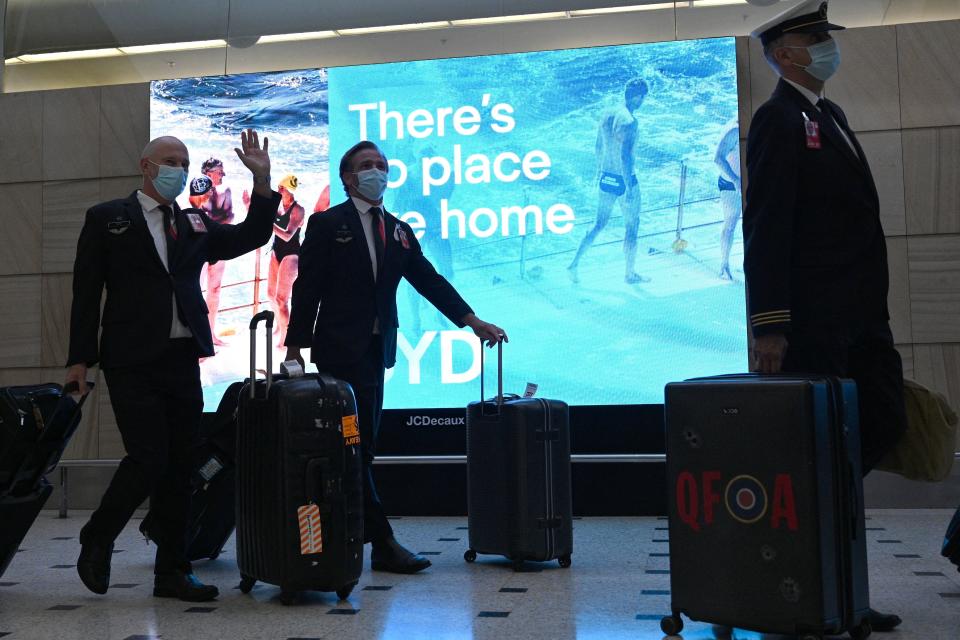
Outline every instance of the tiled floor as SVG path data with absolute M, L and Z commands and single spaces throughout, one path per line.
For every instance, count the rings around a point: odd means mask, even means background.
M 433 567 L 421 575 L 402 576 L 365 571 L 349 602 L 338 602 L 333 594 L 307 593 L 295 607 L 282 607 L 275 587 L 258 584 L 249 596 L 239 593 L 232 540 L 219 560 L 195 565 L 203 580 L 219 585 L 223 594 L 216 602 L 195 606 L 177 601 L 155 599 L 151 596 L 153 547 L 146 547 L 133 522 L 119 539 L 113 562 L 113 586 L 106 596 L 95 596 L 84 589 L 73 568 L 79 548 L 76 536 L 87 515 L 77 511 L 64 521 L 49 511 L 42 514 L 5 575 L 0 580 L 0 639 L 161 640 L 335 638 L 459 639 L 566 638 L 627 639 L 663 638 L 658 621 L 670 608 L 666 521 L 651 518 L 592 518 L 575 521 L 575 551 L 571 569 L 562 569 L 555 563 L 529 566 L 527 571 L 514 573 L 504 560 L 484 556 L 470 566 L 461 557 L 468 544 L 464 518 L 397 519 L 394 524 L 401 541 L 420 552 L 432 552 Z M 899 632 L 874 636 L 894 640 L 957 640 L 960 636 L 960 574 L 937 553 L 950 512 L 945 511 L 871 511 L 869 525 L 872 600 L 878 608 L 899 613 L 906 620 Z M 731 637 L 702 624 L 688 623 L 682 637 L 690 639 L 721 638 L 760 639 L 758 634 L 736 630 Z

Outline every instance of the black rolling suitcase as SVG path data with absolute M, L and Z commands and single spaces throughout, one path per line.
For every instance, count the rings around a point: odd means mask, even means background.
M 946 531 L 942 547 L 942 555 L 958 567 L 958 571 L 960 571 L 960 510 L 959 508 L 953 517 Z
M 363 503 L 362 470 L 355 398 L 349 384 L 321 374 L 292 377 L 272 375 L 272 312 L 261 312 L 251 320 L 251 377 L 241 393 L 238 415 L 237 464 L 237 557 L 241 576 L 241 590 L 246 594 L 258 580 L 280 586 L 283 605 L 291 604 L 299 590 L 334 591 L 345 600 L 360 578 L 363 560 Z M 255 380 L 255 326 L 266 319 L 267 345 L 267 380 Z
M 660 627 L 669 636 L 680 632 L 683 614 L 694 620 L 764 632 L 796 635 L 805 640 L 846 632 L 856 639 L 869 636 L 869 604 L 857 396 L 854 382 L 825 377 L 741 375 L 692 380 L 667 385 L 665 400 L 672 615 L 663 619 Z
M 199 441 L 193 452 L 194 468 L 191 480 L 191 499 L 187 533 L 187 556 L 189 560 L 216 559 L 235 529 L 235 488 L 236 484 L 235 460 L 237 429 L 236 425 L 239 396 L 245 383 L 237 382 L 227 388 L 215 413 L 205 417 L 201 427 Z M 140 526 L 140 532 L 150 540 L 151 517 L 149 513 Z
M 81 407 L 86 398 L 85 393 L 78 403 L 69 395 L 75 388 L 61 390 L 58 384 L 0 388 L 0 577 L 5 572 L 30 528 L 53 490 L 44 476 L 54 469 L 81 419 Z
M 484 402 L 483 363 L 481 359 L 481 401 L 468 404 L 466 416 L 468 477 L 468 520 L 469 548 L 464 555 L 466 562 L 473 562 L 479 554 L 504 555 L 512 561 L 515 570 L 519 570 L 525 561 L 546 561 L 557 559 L 562 567 L 570 567 L 573 543 L 568 405 L 561 401 L 513 396 L 504 397 L 502 387 L 502 345 L 498 345 L 498 393 L 495 400 Z

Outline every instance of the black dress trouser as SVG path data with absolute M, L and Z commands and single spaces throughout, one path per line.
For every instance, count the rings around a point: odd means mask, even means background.
M 796 328 L 788 337 L 788 346 L 782 368 L 783 372 L 822 374 L 853 379 L 857 385 L 862 451 L 863 473 L 867 474 L 898 441 L 908 428 L 904 400 L 902 362 L 896 349 L 888 322 L 883 321 L 845 328 L 837 327 Z
M 186 537 L 190 500 L 191 451 L 197 439 L 203 404 L 197 348 L 193 338 L 171 339 L 163 355 L 152 363 L 103 369 L 116 419 L 126 452 L 97 509 L 81 532 L 80 541 L 113 542 L 145 499 L 150 497 L 151 536 L 157 544 L 155 572 L 159 574 L 177 570 L 190 571 L 190 564 L 186 557 Z
M 384 382 L 383 350 L 381 336 L 374 333 L 362 357 L 357 361 L 348 365 L 338 364 L 333 365 L 319 364 L 320 370 L 350 384 L 353 389 L 357 404 L 362 456 L 364 463 L 363 479 L 364 485 L 364 542 L 376 542 L 384 540 L 392 536 L 393 532 L 376 491 L 372 470 L 383 404 Z

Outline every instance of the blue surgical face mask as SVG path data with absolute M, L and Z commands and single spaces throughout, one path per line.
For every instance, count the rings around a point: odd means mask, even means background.
M 184 190 L 188 181 L 188 173 L 182 168 L 159 164 L 149 160 L 147 161 L 158 166 L 158 173 L 156 177 L 151 179 L 152 182 L 159 195 L 171 202 L 175 200 Z
M 805 66 L 793 64 L 799 68 L 803 69 L 813 77 L 825 82 L 837 71 L 841 61 L 839 49 L 836 40 L 831 39 L 805 47 L 786 47 L 797 49 L 806 49 L 811 58 L 811 63 Z
M 378 169 L 374 168 L 357 172 L 356 173 L 358 180 L 357 191 L 363 196 L 369 200 L 374 201 L 379 201 L 382 197 L 386 189 L 388 180 L 387 173 Z

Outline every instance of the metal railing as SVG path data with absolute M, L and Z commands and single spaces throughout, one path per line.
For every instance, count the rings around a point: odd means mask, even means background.
M 255 266 L 253 279 L 221 284 L 220 289 L 224 289 L 252 284 L 254 285 L 253 297 L 253 302 L 247 304 L 224 308 L 219 308 L 217 312 L 218 314 L 252 307 L 252 312 L 255 316 L 259 311 L 259 305 L 269 303 L 269 300 L 260 300 L 261 283 L 267 279 L 261 276 L 261 268 L 262 248 L 255 249 Z M 207 293 L 208 289 L 202 289 L 203 294 Z
M 572 454 L 571 463 L 612 464 L 649 464 L 666 463 L 666 454 Z M 62 460 L 58 463 L 60 494 L 59 518 L 68 518 L 68 469 L 76 467 L 117 467 L 121 459 L 76 459 L 74 460 Z M 374 465 L 411 465 L 415 464 L 434 465 L 447 465 L 466 464 L 466 455 L 427 455 L 423 456 L 379 456 L 374 461 Z M 955 459 L 960 460 L 960 450 L 955 455 Z

